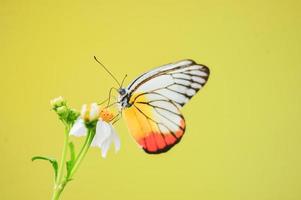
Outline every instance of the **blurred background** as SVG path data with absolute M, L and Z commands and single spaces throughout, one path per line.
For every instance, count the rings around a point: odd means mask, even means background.
M 111 148 L 107 159 L 102 159 L 99 149 L 91 149 L 72 182 L 67 187 L 61 199 L 83 199 L 180 200 L 185 199 L 228 200 L 301 200 L 301 127 L 300 60 L 301 44 L 300 1 L 294 0 L 211 1 L 207 0 L 168 0 L 140 1 L 136 0 L 116 1 L 91 0 L 83 1 L 68 1 L 0 0 L 0 69 L 1 109 L 0 144 L 0 195 L 0 199 L 50 199 L 53 183 L 52 167 L 45 161 L 30 162 L 30 158 L 36 154 L 59 158 L 63 142 L 63 128 L 49 104 L 50 99 L 62 95 L 67 99 L 70 105 L 78 109 L 85 103 L 104 100 L 110 87 L 117 85 L 93 59 L 94 54 L 120 79 L 128 73 L 126 84 L 142 73 L 155 67 L 189 57 L 211 68 L 211 76 L 205 88 L 200 91 L 183 110 L 187 123 L 186 134 L 181 142 L 167 153 L 160 155 L 148 155 L 138 148 L 128 132 L 123 120 L 118 123 L 116 128 L 121 138 L 122 145 L 120 153 L 115 154 Z M 76 138 L 76 144 L 84 141 Z

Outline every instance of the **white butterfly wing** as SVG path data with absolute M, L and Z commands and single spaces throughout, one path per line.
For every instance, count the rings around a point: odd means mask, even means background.
M 202 88 L 206 83 L 208 79 L 209 75 L 209 68 L 203 65 L 197 64 L 191 60 L 184 60 L 176 63 L 172 64 L 165 65 L 145 73 L 139 77 L 128 86 L 128 92 L 132 95 L 139 93 L 153 94 L 157 94 L 167 98 L 171 100 L 178 105 L 183 106 L 188 102 L 188 100 L 196 94 L 198 90 Z M 159 98 L 156 95 L 155 99 Z

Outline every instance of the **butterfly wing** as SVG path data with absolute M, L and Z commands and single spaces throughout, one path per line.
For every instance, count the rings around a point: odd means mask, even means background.
M 173 102 L 170 102 L 166 99 L 161 98 L 157 100 L 153 100 L 149 101 L 147 96 L 140 96 L 134 104 L 129 108 L 123 109 L 123 114 L 127 123 L 130 132 L 139 145 L 148 153 L 161 153 L 167 151 L 179 141 L 184 133 L 185 129 L 185 121 L 178 108 Z
M 123 109 L 123 115 L 127 123 L 130 132 L 139 145 L 148 153 L 160 153 L 168 151 L 173 146 L 180 141 L 185 131 L 185 120 L 179 109 L 182 107 L 196 94 L 198 90 L 204 86 L 208 79 L 209 75 L 209 70 L 206 66 L 198 64 L 191 60 L 185 60 L 175 63 L 166 65 L 155 69 L 143 74 L 131 83 L 127 88 L 130 106 Z

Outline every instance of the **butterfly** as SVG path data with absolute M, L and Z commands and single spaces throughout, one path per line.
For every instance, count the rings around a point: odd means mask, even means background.
M 146 153 L 153 154 L 157 154 L 166 152 L 179 142 L 184 135 L 186 126 L 185 120 L 181 112 L 181 108 L 207 83 L 210 73 L 209 67 L 199 64 L 192 60 L 187 59 L 173 63 L 167 64 L 144 73 L 134 80 L 126 87 L 121 86 L 117 90 L 119 94 L 117 103 L 128 127 L 129 131 L 138 144 Z

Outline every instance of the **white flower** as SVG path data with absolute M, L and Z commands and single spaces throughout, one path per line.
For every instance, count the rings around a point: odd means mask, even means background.
M 99 116 L 99 114 L 100 110 L 98 105 L 96 104 L 98 103 L 93 103 L 88 107 L 87 103 L 86 105 L 85 103 L 82 107 L 81 114 L 81 118 L 85 120 L 86 121 L 92 121 L 96 120 Z
M 70 135 L 73 135 L 78 137 L 85 136 L 86 136 L 87 132 L 87 129 L 85 125 L 85 122 L 89 122 L 93 121 L 97 119 L 99 115 L 99 108 L 97 104 L 95 103 L 93 103 L 88 107 L 87 103 L 82 106 L 81 113 L 80 117 L 77 119 L 70 131 Z
M 112 125 L 111 124 L 111 123 L 105 121 L 100 118 L 97 123 L 96 128 L 96 133 L 91 144 L 91 146 L 95 147 L 99 147 L 101 149 L 102 157 L 105 158 L 107 154 L 109 148 L 112 142 L 114 142 L 115 149 L 115 153 L 116 152 L 120 150 L 120 142 L 119 138 Z
M 71 135 L 79 137 L 86 136 L 87 134 L 87 128 L 86 128 L 84 120 L 80 117 L 79 117 L 74 124 L 71 129 L 69 133 Z
M 92 148 L 93 147 L 98 147 L 101 149 L 102 157 L 106 157 L 109 148 L 112 142 L 114 142 L 115 150 L 115 152 L 119 151 L 120 147 L 120 142 L 119 138 L 112 125 L 110 122 L 113 118 L 113 114 L 110 113 L 106 110 L 102 110 L 100 113 L 100 110 L 97 104 L 93 103 L 88 107 L 85 103 L 82 107 L 81 114 L 79 118 L 76 121 L 70 131 L 70 135 L 73 135 L 78 137 L 85 136 L 86 136 L 88 131 L 86 127 L 85 123 L 97 120 L 96 126 L 96 130 L 95 135 L 91 143 Z

